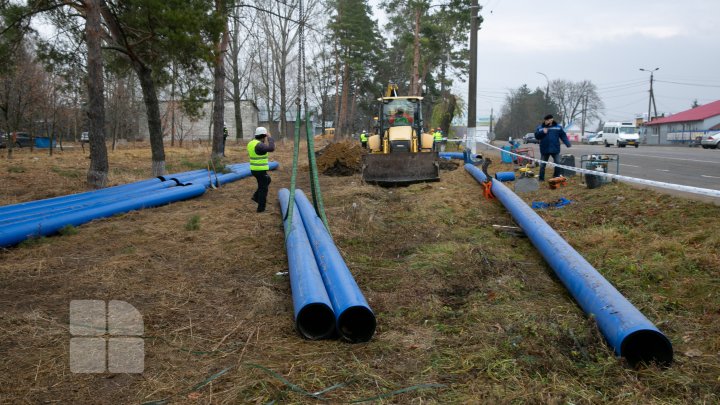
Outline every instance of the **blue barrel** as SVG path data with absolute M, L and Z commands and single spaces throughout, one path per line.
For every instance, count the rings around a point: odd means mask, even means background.
M 507 153 L 512 150 L 512 148 L 510 145 L 502 146 L 503 152 L 501 152 L 501 159 L 503 163 L 512 163 L 513 161 L 513 156 L 509 153 Z M 504 151 L 509 151 L 507 152 Z

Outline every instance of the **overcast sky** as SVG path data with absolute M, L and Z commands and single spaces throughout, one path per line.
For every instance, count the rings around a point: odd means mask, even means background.
M 550 80 L 561 79 L 574 81 L 589 80 L 596 85 L 605 104 L 605 120 L 626 120 L 648 111 L 649 74 L 638 70 L 660 68 L 655 74 L 654 89 L 658 113 L 676 113 L 690 108 L 694 99 L 703 104 L 720 99 L 720 0 L 549 0 L 481 0 L 483 21 L 478 37 L 478 116 L 488 116 L 492 107 L 498 114 L 508 90 L 527 84 L 532 89 L 546 86 L 546 78 L 536 72 L 543 72 Z M 467 83 L 456 86 L 456 92 L 467 99 Z M 375 6 L 377 18 L 382 22 L 386 19 Z

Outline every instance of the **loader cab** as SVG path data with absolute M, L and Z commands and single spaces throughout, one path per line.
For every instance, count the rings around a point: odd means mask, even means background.
M 371 152 L 381 152 L 385 153 L 396 152 L 418 152 L 421 147 L 419 144 L 422 137 L 422 97 L 384 97 L 379 99 L 378 127 L 379 144 L 373 145 L 376 148 L 371 147 Z

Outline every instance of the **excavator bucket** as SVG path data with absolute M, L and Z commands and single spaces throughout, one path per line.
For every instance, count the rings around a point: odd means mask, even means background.
M 429 181 L 435 181 L 439 180 L 439 169 L 438 156 L 437 152 L 410 153 L 408 152 L 396 152 L 388 154 L 369 154 L 363 155 L 362 164 L 362 177 L 365 182 L 383 185 L 398 185 Z

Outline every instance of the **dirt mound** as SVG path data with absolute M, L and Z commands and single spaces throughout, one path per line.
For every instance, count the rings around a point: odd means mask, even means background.
M 361 157 L 363 152 L 361 146 L 357 143 L 345 141 L 337 143 L 331 143 L 316 153 L 316 162 L 319 173 L 330 176 L 349 176 L 361 172 Z
M 440 170 L 452 171 L 457 169 L 460 165 L 458 162 L 454 161 L 441 159 L 439 162 L 439 166 Z

